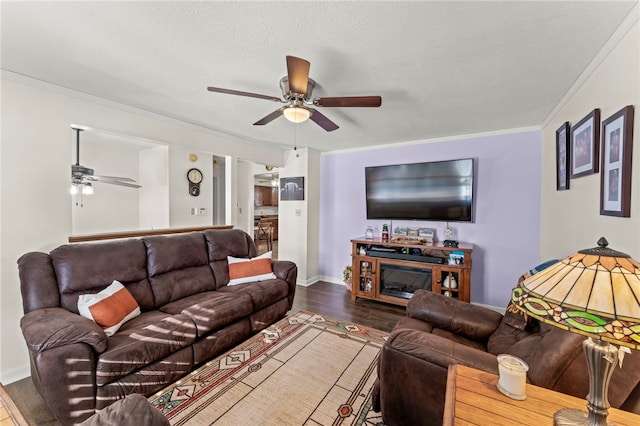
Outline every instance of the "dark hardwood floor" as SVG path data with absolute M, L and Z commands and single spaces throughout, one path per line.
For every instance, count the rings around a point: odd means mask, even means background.
M 297 286 L 293 307 L 291 313 L 301 310 L 311 311 L 325 316 L 354 322 L 363 325 L 385 331 L 391 331 L 397 320 L 405 315 L 405 308 L 362 299 L 352 302 L 350 293 L 344 285 L 338 285 L 325 282 L 319 282 L 307 287 Z M 5 389 L 26 418 L 30 425 L 47 426 L 60 426 L 35 388 L 30 378 L 26 378 L 16 382 L 6 385 Z

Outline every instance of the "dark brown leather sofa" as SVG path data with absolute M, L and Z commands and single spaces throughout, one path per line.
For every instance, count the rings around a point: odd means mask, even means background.
M 56 417 L 64 424 L 78 423 L 129 394 L 136 393 L 148 396 L 178 379 L 200 364 L 283 317 L 292 306 L 296 286 L 297 266 L 289 261 L 271 261 L 275 279 L 229 286 L 228 257 L 256 257 L 256 248 L 251 237 L 242 231 L 233 229 L 198 232 L 94 243 L 69 244 L 58 247 L 48 254 L 35 252 L 25 254 L 18 261 L 24 313 L 20 323 L 30 356 L 32 380 Z M 119 280 L 135 298 L 142 313 L 124 324 L 113 336 L 108 337 L 97 323 L 78 315 L 77 302 L 80 294 L 97 293 L 114 281 Z
M 503 353 L 515 355 L 529 364 L 527 379 L 529 383 L 585 399 L 589 389 L 586 361 L 582 347 L 584 337 L 525 317 L 508 308 L 504 316 L 492 310 L 463 302 L 424 290 L 417 290 L 407 305 L 407 316 L 398 321 L 381 352 L 378 368 L 378 378 L 373 394 L 374 409 L 381 412 L 385 426 L 412 425 L 442 425 L 448 367 L 452 364 L 460 364 L 498 374 L 497 355 Z M 625 357 L 622 369 L 616 367 L 609 388 L 609 401 L 612 407 L 625 409 L 636 412 L 640 402 L 640 352 L 634 351 Z

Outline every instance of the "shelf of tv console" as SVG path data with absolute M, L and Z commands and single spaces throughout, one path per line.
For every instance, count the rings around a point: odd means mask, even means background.
M 423 280 L 424 287 L 419 287 L 467 302 L 470 301 L 472 259 L 473 245 L 461 243 L 456 247 L 446 246 L 440 242 L 426 243 L 411 239 L 407 239 L 384 242 L 379 238 L 369 240 L 362 237 L 352 240 L 352 300 L 359 298 L 370 299 L 400 305 L 406 305 L 415 288 L 398 288 L 405 283 L 385 282 L 391 271 L 400 271 L 399 275 L 406 274 L 417 279 L 406 280 L 413 282 Z M 448 261 L 452 252 L 461 259 L 461 263 L 457 264 Z M 371 249 L 379 247 L 379 251 Z M 455 281 L 455 285 L 450 284 Z

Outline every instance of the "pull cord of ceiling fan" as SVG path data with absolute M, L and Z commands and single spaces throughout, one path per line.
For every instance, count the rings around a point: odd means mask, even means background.
M 297 144 L 298 126 L 301 124 L 299 123 L 294 123 L 294 150 L 296 153 L 296 157 L 299 158 L 299 154 L 297 151 Z

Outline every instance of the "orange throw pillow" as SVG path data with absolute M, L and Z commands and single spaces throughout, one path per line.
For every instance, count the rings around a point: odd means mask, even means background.
M 276 278 L 276 277 L 272 270 L 271 262 L 272 252 L 268 252 L 260 256 L 251 259 L 245 258 L 236 258 L 228 256 L 230 282 L 227 285 L 235 285 L 255 281 L 267 280 Z
M 90 294 L 80 295 L 78 301 L 78 310 L 81 316 L 92 320 L 102 327 L 107 336 L 111 336 L 127 321 L 141 314 L 140 309 L 136 301 L 128 290 L 119 281 L 114 281 L 111 285 L 98 293 L 94 294 Z

